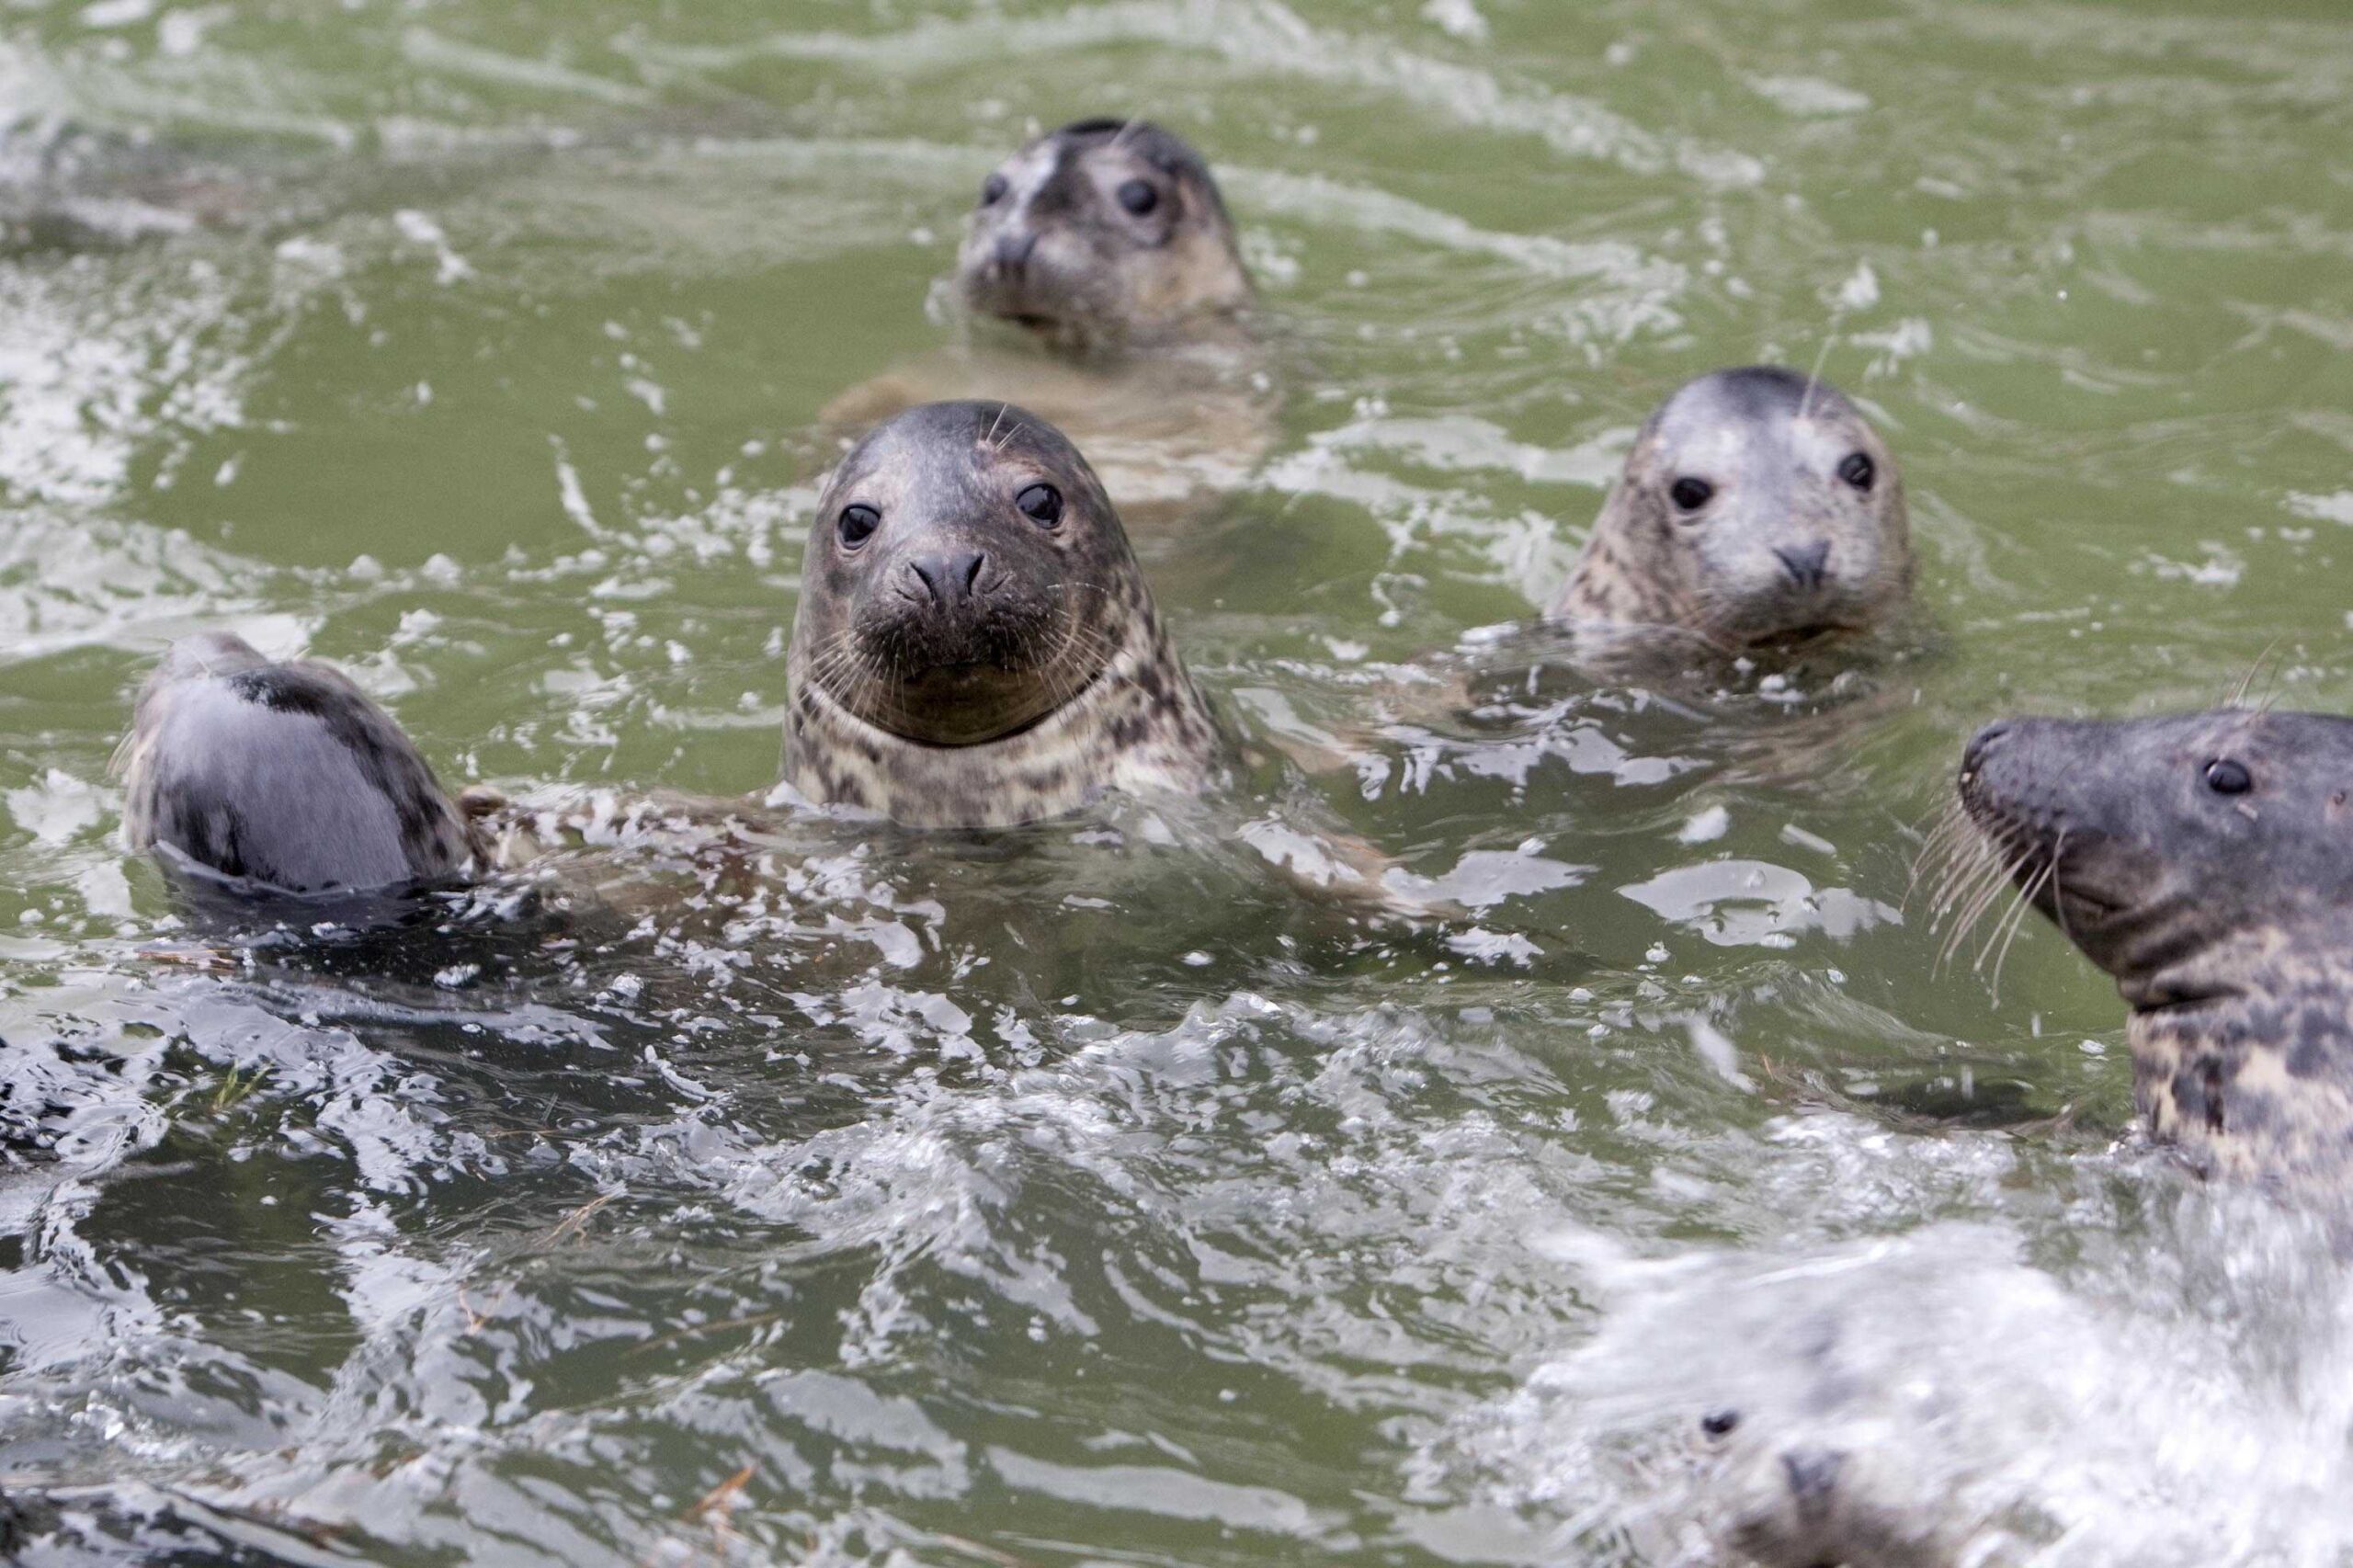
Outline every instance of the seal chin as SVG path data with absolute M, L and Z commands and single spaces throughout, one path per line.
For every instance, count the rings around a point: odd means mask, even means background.
M 850 690 L 835 689 L 831 694 L 844 709 L 892 735 L 923 744 L 952 747 L 982 744 L 1014 734 L 1035 724 L 1055 707 L 1056 687 L 1044 670 L 974 661 L 959 661 L 909 668 L 887 668 L 883 678 L 866 681 Z

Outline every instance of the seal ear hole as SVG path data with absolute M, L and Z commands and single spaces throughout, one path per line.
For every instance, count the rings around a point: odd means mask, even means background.
M 1058 527 L 1063 515 L 1064 506 L 1063 495 L 1056 487 L 1046 483 L 1035 483 L 1025 488 L 1016 497 L 1016 506 L 1027 517 L 1042 528 L 1051 529 Z
M 985 178 L 981 190 L 981 206 L 991 206 L 1002 199 L 1009 188 L 1009 183 L 1005 176 L 1000 173 L 993 173 Z
M 862 504 L 853 504 L 843 508 L 837 518 L 836 530 L 843 548 L 853 551 L 860 548 L 880 526 L 881 515 L 875 507 Z
M 1670 498 L 1677 508 L 1687 513 L 1695 512 L 1706 506 L 1715 494 L 1714 487 L 1707 481 L 1692 476 L 1686 476 L 1675 480 L 1669 489 Z
M 1721 1437 L 1728 1435 L 1737 1428 L 1742 1418 L 1739 1410 L 1726 1407 L 1709 1411 L 1700 1419 L 1700 1429 L 1709 1437 Z
M 1875 483 L 1876 465 L 1869 454 L 1858 451 L 1848 455 L 1840 464 L 1837 472 L 1841 479 L 1859 491 L 1869 493 Z
M 2232 796 L 2245 795 L 2254 788 L 2254 781 L 2250 773 L 2242 764 L 2228 758 L 2218 758 L 2207 764 L 2202 776 L 2208 789 L 2218 795 Z
M 1161 193 L 1152 185 L 1143 179 L 1129 179 L 1118 187 L 1116 197 L 1122 208 L 1131 214 L 1139 217 L 1149 215 L 1161 204 Z

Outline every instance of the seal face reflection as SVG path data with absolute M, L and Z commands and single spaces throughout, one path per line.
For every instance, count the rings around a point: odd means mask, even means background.
M 1143 120 L 1102 119 L 1075 122 L 1029 142 L 985 178 L 958 258 L 960 289 L 973 312 L 1029 327 L 1067 345 L 1146 342 L 1176 335 L 1198 317 L 1241 311 L 1253 298 L 1229 216 L 1207 164 L 1183 139 Z
M 2344 1176 L 2353 1170 L 2353 720 L 2319 714 L 2226 710 L 2128 721 L 2013 720 L 1987 726 L 1967 746 L 1958 798 L 1982 838 L 1982 877 L 2006 876 L 2092 960 L 2115 978 L 2129 1006 L 2137 1101 L 2154 1134 L 2177 1142 L 2200 1162 L 2235 1175 Z
M 1589 540 L 1547 615 L 1577 622 L 1679 629 L 1727 652 L 1858 631 L 1880 624 L 1908 598 L 1914 575 L 1907 515 L 1897 464 L 1878 434 L 1843 395 L 1827 384 L 1777 367 L 1750 367 L 1702 375 L 1675 392 L 1643 425 Z
M 1004 403 L 925 404 L 881 425 L 848 453 L 824 487 L 810 537 L 790 656 L 794 690 L 784 748 L 786 779 L 813 800 L 869 807 L 913 826 L 993 826 L 1066 814 L 1106 790 L 1197 789 L 1221 767 L 1221 745 L 1206 706 L 1169 644 L 1119 520 L 1090 467 L 1062 435 L 1035 416 Z
M 175 869 L 237 882 L 249 891 L 305 895 L 369 892 L 446 881 L 465 872 L 479 852 L 472 828 L 399 725 L 339 672 L 312 662 L 273 663 L 233 634 L 211 632 L 176 641 L 143 687 L 119 759 L 126 776 L 125 838 L 132 850 L 156 850 Z

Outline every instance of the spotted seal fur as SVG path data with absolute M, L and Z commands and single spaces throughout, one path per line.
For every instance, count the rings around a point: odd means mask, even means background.
M 1094 119 L 1074 122 L 1028 142 L 985 177 L 960 250 L 956 286 L 975 313 L 1012 323 L 1065 346 L 1146 342 L 1192 333 L 1203 318 L 1228 317 L 1250 306 L 1254 291 L 1221 192 L 1203 157 L 1175 133 L 1142 119 Z
M 2137 1104 L 2152 1134 L 2177 1144 L 2204 1168 L 2231 1176 L 2342 1182 L 2353 1170 L 2353 720 L 2322 714 L 2233 710 L 2128 721 L 2011 720 L 1986 726 L 1965 747 L 1958 798 L 1989 853 L 1984 876 L 2005 875 L 2092 960 L 2115 978 L 2128 1006 Z
M 153 850 L 175 869 L 251 892 L 306 895 L 363 892 L 446 882 L 464 874 L 483 858 L 476 826 L 395 722 L 339 672 L 311 661 L 273 662 L 233 634 L 208 631 L 174 642 L 142 688 L 117 763 L 125 777 L 124 839 L 134 851 Z
M 1877 626 L 1908 598 L 1915 573 L 1902 479 L 1886 444 L 1847 398 L 1828 384 L 1778 367 L 1750 367 L 1710 372 L 1678 387 L 1645 422 L 1584 550 L 1546 614 L 1596 631 L 1672 629 L 1725 651 L 1802 641 Z
M 1247 315 L 1255 295 L 1228 211 L 1206 160 L 1173 132 L 1141 120 L 1100 119 L 1077 121 L 1028 142 L 986 176 L 967 222 L 949 290 L 980 329 L 836 396 L 824 410 L 825 426 L 852 437 L 892 415 L 927 402 L 1002 398 L 1035 411 L 1069 435 L 1096 465 L 1133 538 L 1149 538 L 1195 517 L 1245 480 L 1271 446 L 1279 395 Z
M 1066 815 L 1108 790 L 1198 792 L 1224 772 L 1225 746 L 1207 705 L 1171 645 L 1117 515 L 1092 469 L 1067 438 L 1039 417 L 1003 403 L 962 402 L 924 405 L 881 425 L 845 457 L 824 485 L 811 529 L 789 657 L 792 689 L 782 762 L 787 783 L 813 801 L 868 808 L 905 825 L 926 828 L 1001 827 Z

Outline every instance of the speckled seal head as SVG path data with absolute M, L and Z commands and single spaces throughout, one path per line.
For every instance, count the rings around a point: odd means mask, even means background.
M 1017 324 L 1069 346 L 1147 342 L 1181 335 L 1198 318 L 1238 312 L 1252 302 L 1252 289 L 1222 196 L 1204 160 L 1179 137 L 1142 120 L 1091 119 L 1074 123 L 1029 142 L 985 178 L 960 251 L 958 279 L 964 300 L 975 312 Z
M 176 641 L 143 687 L 119 761 L 125 777 L 125 839 L 131 850 L 156 852 L 173 869 L 256 893 L 313 895 L 388 891 L 448 881 L 468 872 L 479 855 L 472 828 L 400 726 L 340 673 L 309 662 L 273 663 L 234 635 L 212 631 Z
M 864 807 L 915 827 L 1002 827 L 1071 813 L 1106 791 L 1198 790 L 1222 771 L 1222 741 L 1205 703 L 1170 645 L 1120 521 L 1090 466 L 1055 428 L 1019 408 L 992 401 L 923 404 L 881 425 L 847 455 L 825 484 L 811 530 L 790 655 L 792 687 L 783 756 L 787 781 L 813 801 Z
M 1589 540 L 1547 615 L 1571 621 L 1677 629 L 1726 650 L 1803 641 L 1880 625 L 1908 598 L 1915 573 L 1901 476 L 1882 439 L 1846 397 L 1826 383 L 1777 367 L 1717 370 L 1685 383 L 1643 425 Z
M 2199 1163 L 2226 1173 L 2285 1177 L 2353 1171 L 2353 720 L 2321 714 L 2229 710 L 2131 721 L 2014 720 L 1987 726 L 1967 744 L 1959 780 L 1961 803 L 2026 896 L 2094 962 L 2115 978 L 2129 1006 L 2137 1101 L 2154 1134 L 2178 1142 Z

